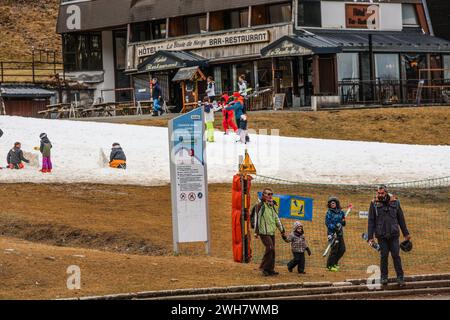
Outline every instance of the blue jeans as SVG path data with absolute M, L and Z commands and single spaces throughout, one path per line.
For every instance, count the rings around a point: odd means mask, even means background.
M 153 99 L 153 108 L 154 112 L 158 112 L 161 111 L 161 108 L 159 99 Z

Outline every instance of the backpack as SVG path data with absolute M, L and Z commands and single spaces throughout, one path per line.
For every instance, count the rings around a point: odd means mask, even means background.
M 256 216 L 261 208 L 262 202 L 259 202 L 253 206 L 251 210 L 250 217 L 250 224 L 252 229 L 255 229 Z

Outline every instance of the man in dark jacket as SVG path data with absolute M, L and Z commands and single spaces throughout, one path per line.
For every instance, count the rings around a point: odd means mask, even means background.
M 112 145 L 112 149 L 110 155 L 110 159 L 109 166 L 113 168 L 126 169 L 126 156 L 119 143 L 115 143 Z
M 23 151 L 21 149 L 21 144 L 20 142 L 16 142 L 13 147 L 9 152 L 7 156 L 7 160 L 8 168 L 13 169 L 23 169 L 24 167 L 23 163 L 21 162 L 29 163 L 29 159 L 28 161 L 23 155 Z
M 397 276 L 397 281 L 400 286 L 404 286 L 404 274 L 401 263 L 399 238 L 401 230 L 406 241 L 412 239 L 407 228 L 403 212 L 399 202 L 397 198 L 389 194 L 386 186 L 379 186 L 377 192 L 377 196 L 370 204 L 368 219 L 368 241 L 371 246 L 374 242 L 374 236 L 376 237 L 380 246 L 381 260 L 380 258 L 381 280 L 382 285 L 387 285 L 388 281 L 388 257 L 390 252 L 393 259 L 395 269 Z
M 161 103 L 162 94 L 157 78 L 153 78 L 152 81 L 152 89 L 153 109 L 153 116 L 157 116 L 163 113 L 164 112 L 161 107 L 160 103 Z

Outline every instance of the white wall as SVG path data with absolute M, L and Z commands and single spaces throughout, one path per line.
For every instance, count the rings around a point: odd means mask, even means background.
M 379 5 L 380 9 L 380 28 L 383 30 L 394 30 L 401 31 L 403 27 L 402 22 L 402 8 L 401 4 L 388 4 L 384 3 Z
M 322 28 L 337 28 L 341 29 L 345 28 L 346 24 L 345 13 L 345 3 L 341 2 L 336 2 L 322 1 L 321 5 L 322 21 Z
M 346 27 L 345 6 L 346 3 L 352 4 L 359 3 L 354 1 L 342 2 L 322 1 L 321 5 L 322 19 L 322 28 L 333 28 L 342 29 Z M 380 18 L 379 22 L 380 26 L 380 30 L 395 30 L 402 31 L 402 11 L 401 4 L 382 3 L 379 4 L 380 10 L 379 14 Z M 359 2 L 364 4 L 370 4 L 367 2 Z
M 98 85 L 94 95 L 95 103 L 101 95 L 101 89 L 115 89 L 115 74 L 114 70 L 115 66 L 114 62 L 113 45 L 113 40 L 112 31 L 102 31 L 102 53 L 104 76 L 104 81 Z M 115 102 L 115 92 L 105 92 L 103 96 L 106 102 Z

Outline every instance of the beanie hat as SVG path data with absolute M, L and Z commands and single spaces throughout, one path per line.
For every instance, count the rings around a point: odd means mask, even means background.
M 295 221 L 293 226 L 294 228 L 295 231 L 296 229 L 303 226 L 300 221 Z
M 117 143 L 113 143 L 112 146 L 115 147 L 120 147 L 120 144 L 116 142 Z

